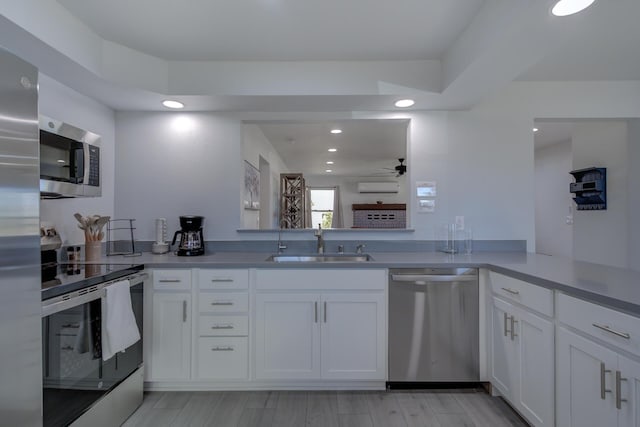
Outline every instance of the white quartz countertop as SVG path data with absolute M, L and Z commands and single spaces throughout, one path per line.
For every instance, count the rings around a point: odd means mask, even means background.
M 155 255 L 147 252 L 137 257 L 114 256 L 102 258 L 101 262 L 112 263 L 139 263 L 148 268 L 343 268 L 414 268 L 458 266 L 484 268 L 548 288 L 562 291 L 568 294 L 640 316 L 640 272 L 632 270 L 572 260 L 568 258 L 518 252 L 484 252 L 452 255 L 435 252 L 376 252 L 370 253 L 374 260 L 367 262 L 335 262 L 281 263 L 265 261 L 271 254 L 263 252 L 218 252 L 195 257 L 179 257 L 173 254 Z

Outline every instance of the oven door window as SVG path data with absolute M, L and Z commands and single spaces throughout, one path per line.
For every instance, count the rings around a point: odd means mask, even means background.
M 84 172 L 84 151 L 82 143 L 65 137 L 41 130 L 40 133 L 40 178 L 56 181 L 68 182 L 78 184 L 83 182 Z
M 101 299 L 93 301 L 53 314 L 42 319 L 43 359 L 43 422 L 45 427 L 68 425 L 81 415 L 106 393 L 125 379 L 142 364 L 142 340 L 106 361 L 102 361 L 101 344 Z M 143 289 L 141 284 L 131 288 L 132 307 L 140 330 L 142 332 L 142 319 Z

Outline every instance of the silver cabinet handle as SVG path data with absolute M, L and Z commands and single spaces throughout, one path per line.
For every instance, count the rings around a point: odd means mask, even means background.
M 210 303 L 212 304 L 210 305 L 215 306 L 229 306 L 234 305 L 234 303 L 230 301 L 215 301 Z
M 515 316 L 512 315 L 511 318 L 511 329 L 510 333 L 512 342 L 515 339 L 513 338 L 518 336 L 515 332 L 515 324 L 519 322 L 516 319 L 515 321 Z
M 401 282 L 449 282 L 453 281 L 457 282 L 466 281 L 474 281 L 479 279 L 476 275 L 435 275 L 413 274 L 415 275 L 407 274 L 392 274 L 391 277 L 392 281 Z M 416 283 L 419 284 L 425 284 L 423 283 Z
M 621 384 L 622 381 L 627 381 L 627 379 L 621 377 L 621 372 L 618 370 L 616 370 L 616 385 L 615 383 L 616 391 L 616 408 L 620 410 L 621 408 L 622 410 L 622 402 L 627 402 L 627 399 L 622 399 L 622 395 Z
M 228 329 L 234 329 L 234 325 L 230 324 L 225 324 L 227 325 L 215 325 L 211 326 L 211 329 L 215 330 Z
M 606 393 L 610 393 L 611 391 L 610 389 L 606 389 L 606 381 L 605 374 L 611 372 L 611 370 L 606 370 L 604 362 L 600 362 L 600 382 L 601 380 L 600 395 L 602 400 L 605 400 L 606 396 Z
M 230 346 L 226 347 L 214 347 L 210 350 L 215 351 L 234 351 L 234 348 Z
M 506 312 L 503 313 L 504 321 L 503 325 L 504 329 L 504 336 L 506 337 L 508 335 L 507 324 L 509 316 L 508 316 Z
M 70 345 L 65 346 L 61 347 L 61 350 L 65 351 L 69 351 L 74 350 L 74 347 Z
M 179 283 L 182 281 L 179 279 L 161 279 L 160 278 L 159 283 Z
M 231 278 L 215 278 L 211 279 L 211 282 L 233 282 L 233 279 Z
M 327 323 L 327 303 L 328 302 L 324 301 L 324 323 Z
M 318 301 L 314 302 L 314 322 L 317 323 L 318 323 Z
M 501 289 L 513 295 L 519 295 L 520 292 L 519 291 L 508 288 L 506 288 L 502 287 Z
M 185 300 L 183 300 L 183 322 L 186 322 L 187 318 L 187 301 Z
M 601 325 L 593 322 L 592 326 L 593 326 L 600 329 L 615 335 L 626 339 L 630 339 L 631 338 L 630 334 L 623 332 L 616 331 L 612 329 L 607 325 Z

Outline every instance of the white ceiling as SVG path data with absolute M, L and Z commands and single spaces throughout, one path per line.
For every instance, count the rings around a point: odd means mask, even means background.
M 103 38 L 151 55 L 168 60 L 405 60 L 440 58 L 476 14 L 484 0 L 333 0 L 311 1 L 289 0 L 183 0 L 171 2 L 152 0 L 58 0 L 58 2 Z
M 406 145 L 408 120 L 333 120 L 331 121 L 297 122 L 252 122 L 258 126 L 292 172 L 300 172 L 306 175 L 327 175 L 325 169 L 332 169 L 331 175 L 365 177 L 395 177 L 395 166 L 399 164 L 398 158 L 406 158 Z M 330 130 L 337 128 L 343 130 L 341 134 L 331 134 Z M 328 152 L 328 148 L 337 148 L 335 153 Z M 325 161 L 334 161 L 334 165 L 327 165 Z
M 415 98 L 416 104 L 408 110 L 462 110 L 472 108 L 515 80 L 640 80 L 640 0 L 597 0 L 591 8 L 574 16 L 560 18 L 549 15 L 552 0 L 380 0 L 190 0 L 172 1 L 144 0 L 8 0 L 0 3 L 0 44 L 37 66 L 42 73 L 116 110 L 162 110 L 160 100 L 169 97 L 184 101 L 188 111 L 276 112 L 321 112 L 396 111 L 392 102 L 403 97 Z
M 534 135 L 534 142 L 536 150 L 566 141 L 571 140 L 573 131 L 574 121 L 542 120 L 536 120 L 534 125 L 538 130 Z
M 520 76 L 518 80 L 543 81 L 640 80 L 640 0 L 599 0 L 586 10 L 565 21 L 560 21 L 565 28 L 562 32 L 562 38 L 557 40 L 546 55 L 536 64 Z

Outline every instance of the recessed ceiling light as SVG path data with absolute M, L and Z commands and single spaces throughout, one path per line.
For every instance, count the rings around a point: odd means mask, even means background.
M 326 169 L 325 172 L 330 173 L 333 171 L 330 169 Z
M 66 161 L 61 159 L 58 159 L 57 162 L 60 163 L 66 163 Z
M 331 152 L 335 152 L 338 150 L 335 148 L 329 148 L 328 151 Z
M 184 108 L 184 104 L 178 101 L 172 100 L 164 100 L 163 102 L 162 100 L 162 105 L 168 108 L 175 109 L 180 109 Z
M 395 102 L 395 106 L 401 108 L 406 108 L 414 105 L 415 103 L 415 101 L 411 99 L 403 99 Z
M 326 163 L 327 165 L 331 165 L 335 163 L 332 161 L 327 161 Z
M 332 129 L 330 132 L 330 133 L 335 134 L 341 134 L 343 130 L 335 128 L 337 129 Z
M 540 130 L 536 127 L 534 127 L 533 130 L 533 132 L 537 132 Z
M 553 7 L 551 11 L 553 15 L 562 17 L 574 14 L 579 12 L 585 9 L 595 2 L 595 0 L 559 0 Z

